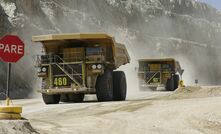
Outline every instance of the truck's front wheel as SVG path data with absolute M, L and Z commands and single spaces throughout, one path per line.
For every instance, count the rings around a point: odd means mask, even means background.
M 113 99 L 113 81 L 112 74 L 113 76 L 113 71 L 109 69 L 108 69 L 103 72 L 105 73 L 99 76 L 98 77 L 96 83 L 96 93 L 98 101 L 112 101 Z
M 167 79 L 166 86 L 166 90 L 169 91 L 174 91 L 174 80 L 173 75 L 171 78 Z
M 174 90 L 176 90 L 179 86 L 179 82 L 180 80 L 179 75 L 176 74 L 173 76 L 174 80 Z
M 58 104 L 60 100 L 60 95 L 59 94 L 53 95 L 49 95 L 42 93 L 42 97 L 45 104 Z
M 125 74 L 124 73 L 123 71 L 117 71 L 113 73 L 113 88 L 114 86 L 113 92 L 113 96 L 115 101 L 121 101 L 125 100 L 126 96 L 127 87 Z

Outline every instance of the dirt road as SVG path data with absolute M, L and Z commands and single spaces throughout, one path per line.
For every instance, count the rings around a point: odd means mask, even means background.
M 143 93 L 138 99 L 133 98 L 129 98 L 130 100 L 123 102 L 110 102 L 100 103 L 91 101 L 83 103 L 51 105 L 44 105 L 41 99 L 23 100 L 14 101 L 14 103 L 24 105 L 23 117 L 28 118 L 32 125 L 39 133 L 46 134 L 93 134 L 104 134 L 108 133 L 113 134 L 175 134 L 202 134 L 206 133 L 211 134 L 219 134 L 221 131 L 221 97 L 209 97 L 185 99 L 153 99 L 157 96 L 168 95 L 168 92 L 156 92 L 152 93 L 146 92 L 146 98 Z

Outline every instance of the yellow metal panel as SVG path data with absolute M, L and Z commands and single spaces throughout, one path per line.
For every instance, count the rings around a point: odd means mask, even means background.
M 3 120 L 10 120 L 21 119 L 21 115 L 20 114 L 10 113 L 0 113 L 0 119 Z
M 82 66 L 82 76 L 83 86 L 85 87 L 86 86 L 85 83 L 86 83 L 85 80 L 85 63 L 83 63 Z
M 158 58 L 160 59 L 156 58 L 157 59 L 153 58 L 151 59 L 141 59 L 138 61 L 144 61 L 148 62 L 153 61 L 155 62 L 160 61 L 158 62 L 163 61 L 167 61 L 172 62 L 170 61 L 175 61 L 175 59 L 171 58 Z
M 159 71 L 161 68 L 161 64 L 149 64 L 150 71 Z
M 52 34 L 46 35 L 34 36 L 32 37 L 32 41 L 37 42 L 47 41 L 60 40 L 67 40 L 80 39 L 78 40 L 83 39 L 112 39 L 112 37 L 104 33 L 68 33 L 64 34 Z
M 116 68 L 117 68 L 122 65 L 126 64 L 130 62 L 130 57 L 126 48 L 125 45 L 117 43 L 115 46 L 115 60 Z
M 82 61 L 84 57 L 85 53 L 84 55 L 84 48 L 64 48 L 63 51 L 63 55 L 64 61 L 69 62 Z
M 16 106 L 1 106 L 0 109 L 0 113 L 15 113 L 19 114 L 22 113 L 22 107 Z
M 111 46 L 112 50 L 112 54 L 111 56 L 115 61 L 115 68 L 117 68 L 120 66 L 130 62 L 130 58 L 125 46 L 122 44 L 120 44 L 116 43 L 113 37 L 108 35 L 104 33 L 67 33 L 65 34 L 52 34 L 46 35 L 34 36 L 32 37 L 32 41 L 37 42 L 42 42 L 46 50 L 46 53 L 61 53 L 59 51 L 63 45 L 68 44 L 74 45 L 75 40 L 76 41 L 80 41 L 87 42 L 84 44 L 83 42 L 82 47 L 87 47 L 90 45 L 96 45 L 96 43 L 100 44 L 98 45 Z M 116 50 L 115 50 L 117 47 L 124 50 L 123 53 L 121 51 L 121 55 L 117 54 Z M 68 55 L 64 55 L 65 58 Z

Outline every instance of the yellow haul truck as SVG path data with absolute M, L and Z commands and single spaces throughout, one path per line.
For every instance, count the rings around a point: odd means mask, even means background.
M 185 70 L 181 69 L 179 62 L 172 58 L 167 58 L 163 59 L 140 59 L 139 62 L 139 68 L 138 72 L 139 82 L 140 89 L 143 90 L 147 87 L 152 89 L 156 89 L 158 87 L 165 87 L 167 91 L 173 91 L 178 88 L 180 77 L 180 75 L 182 79 L 182 75 L 184 71 Z
M 120 71 L 113 71 L 121 66 L 126 64 L 130 62 L 130 58 L 126 49 L 124 45 L 115 42 L 114 38 L 106 34 L 100 33 L 83 33 L 81 34 L 57 34 L 47 35 L 33 36 L 32 39 L 35 42 L 41 42 L 43 45 L 45 51 L 45 55 L 38 55 L 37 57 L 38 77 L 42 77 L 42 89 L 38 91 L 41 92 L 45 104 L 56 104 L 60 101 L 65 102 L 79 102 L 83 101 L 85 94 L 96 94 L 98 101 L 110 101 L 115 100 L 120 101 L 125 100 L 126 96 L 126 78 L 124 72 Z

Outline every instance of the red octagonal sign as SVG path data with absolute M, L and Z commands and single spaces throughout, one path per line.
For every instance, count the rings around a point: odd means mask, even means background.
M 16 62 L 21 58 L 24 56 L 24 44 L 22 40 L 17 36 L 9 35 L 7 35 L 3 37 L 0 41 L 0 59 L 1 59 L 6 62 Z

